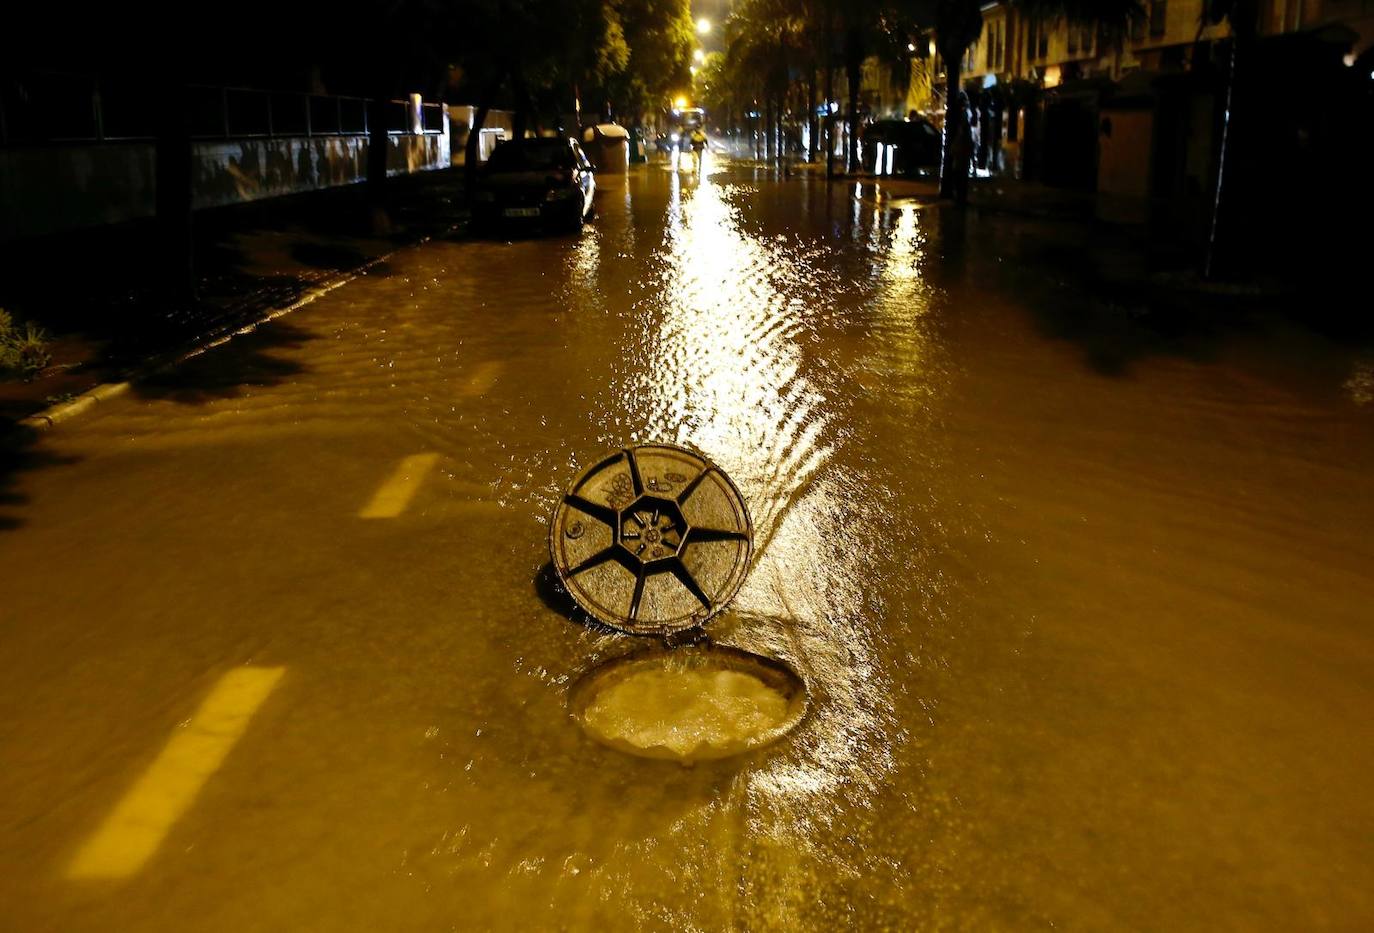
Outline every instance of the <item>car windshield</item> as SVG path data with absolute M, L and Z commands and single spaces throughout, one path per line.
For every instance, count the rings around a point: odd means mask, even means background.
M 511 172 L 545 170 L 570 167 L 573 163 L 573 155 L 566 141 L 552 139 L 548 140 L 527 140 L 520 142 L 505 142 L 495 148 L 487 163 L 490 172 Z

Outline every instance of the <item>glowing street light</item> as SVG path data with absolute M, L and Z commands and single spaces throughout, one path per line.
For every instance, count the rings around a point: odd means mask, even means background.
M 916 47 L 914 43 L 908 43 L 907 48 L 908 52 L 914 53 L 916 51 Z
M 684 109 L 687 105 L 688 102 L 686 97 L 679 95 L 674 102 L 674 107 L 679 110 Z
M 699 64 L 704 63 L 705 55 L 704 51 L 699 48 L 693 52 L 695 62 Z
M 703 16 L 702 18 L 698 19 L 696 25 L 698 33 L 702 35 L 705 35 L 709 33 L 711 29 L 711 23 L 709 19 Z

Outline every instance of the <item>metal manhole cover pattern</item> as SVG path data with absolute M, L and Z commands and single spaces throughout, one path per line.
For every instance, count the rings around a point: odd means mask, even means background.
M 555 509 L 550 531 L 550 548 L 554 567 L 567 590 L 581 607 L 604 624 L 633 634 L 662 635 L 701 625 L 725 606 L 743 582 L 751 558 L 753 529 L 740 493 L 725 473 L 700 455 L 675 445 L 650 444 L 619 451 L 597 462 L 580 475 Z

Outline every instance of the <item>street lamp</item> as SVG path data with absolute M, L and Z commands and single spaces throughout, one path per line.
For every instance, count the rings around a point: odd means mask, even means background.
M 704 51 L 699 48 L 693 52 L 695 63 L 700 64 L 704 63 L 705 55 Z
M 711 29 L 711 23 L 709 19 L 703 16 L 702 18 L 698 19 L 696 25 L 698 33 L 702 35 L 705 35 L 709 33 Z

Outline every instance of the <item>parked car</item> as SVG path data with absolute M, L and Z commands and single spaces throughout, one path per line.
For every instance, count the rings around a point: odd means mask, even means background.
M 920 118 L 909 120 L 881 120 L 867 126 L 863 132 L 863 165 L 866 170 L 879 175 L 917 175 L 926 172 L 937 172 L 940 165 L 942 146 L 941 134 L 930 122 Z
M 503 142 L 496 146 L 480 174 L 475 195 L 473 220 L 483 226 L 494 226 L 509 222 L 541 223 L 546 227 L 579 229 L 592 212 L 595 184 L 593 167 L 578 143 L 574 139 L 563 138 L 528 138 Z

